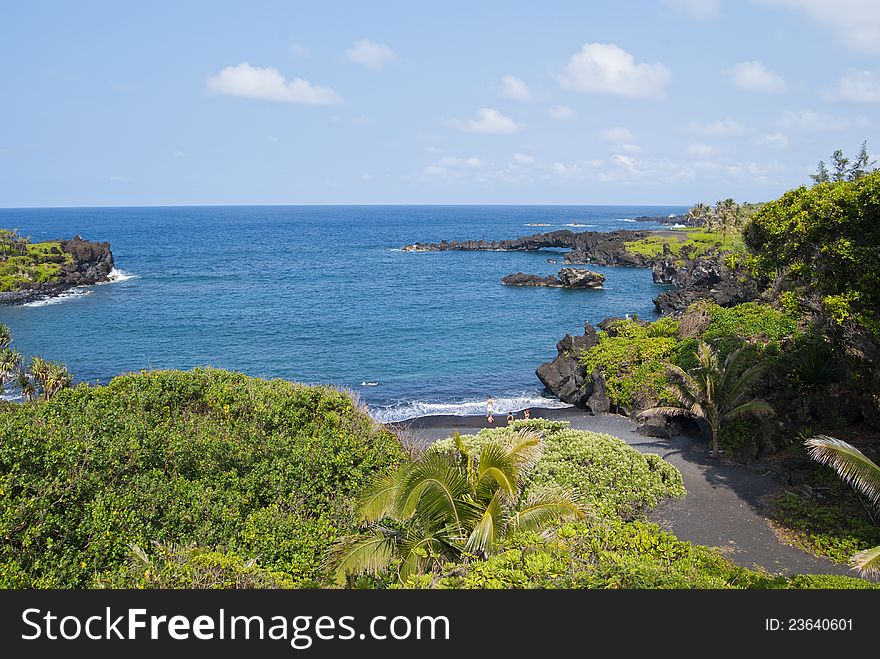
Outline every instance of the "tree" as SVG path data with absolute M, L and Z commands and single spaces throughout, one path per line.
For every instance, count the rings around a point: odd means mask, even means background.
M 645 418 L 656 416 L 683 416 L 705 422 L 710 432 L 712 458 L 717 458 L 720 450 L 719 439 L 720 430 L 730 421 L 750 416 L 760 418 L 773 415 L 774 411 L 765 401 L 757 399 L 745 400 L 752 385 L 762 374 L 764 369 L 761 364 L 744 369 L 744 362 L 747 356 L 744 345 L 735 350 L 722 362 L 714 349 L 705 342 L 701 342 L 697 349 L 698 367 L 689 373 L 674 364 L 667 365 L 667 374 L 671 381 L 667 388 L 678 402 L 680 406 L 659 406 L 644 411 L 638 416 Z
M 714 214 L 717 219 L 717 226 L 722 232 L 725 237 L 732 231 L 736 224 L 739 207 L 735 200 L 730 198 L 716 202 Z
M 849 169 L 847 175 L 847 180 L 852 181 L 859 180 L 867 174 L 877 161 L 871 161 L 867 151 L 866 142 L 864 140 L 855 159 Z
M 849 170 L 849 159 L 845 157 L 841 149 L 836 149 L 831 156 L 831 160 L 833 168 L 831 177 L 833 182 L 841 182 L 847 180 L 847 174 Z
M 714 210 L 710 205 L 700 202 L 689 209 L 688 216 L 693 226 L 711 226 L 713 222 Z
M 828 317 L 839 324 L 856 324 L 880 337 L 880 195 L 880 172 L 872 171 L 857 180 L 793 189 L 774 201 L 765 204 L 744 229 L 744 242 L 751 253 L 748 263 L 753 275 L 762 283 L 791 291 L 808 299 L 817 297 Z
M 16 376 L 22 361 L 22 357 L 20 353 L 7 347 L 0 349 L 0 391 L 2 391 L 6 383 Z
M 32 357 L 29 374 L 42 391 L 43 398 L 47 400 L 53 397 L 62 389 L 68 387 L 73 383 L 68 369 L 62 364 L 55 362 L 49 362 L 39 357 Z
M 843 481 L 849 484 L 859 493 L 868 498 L 870 506 L 880 510 L 880 467 L 865 456 L 861 451 L 844 441 L 823 435 L 819 435 L 805 441 L 811 458 L 834 469 Z M 880 575 L 880 545 L 860 552 L 851 557 L 850 565 L 864 576 L 873 576 Z
M 585 507 L 561 489 L 546 489 L 532 494 L 523 500 L 524 476 L 544 452 L 542 436 L 532 431 L 522 430 L 503 439 L 493 440 L 483 445 L 478 456 L 472 455 L 456 432 L 454 451 L 428 453 L 375 483 L 363 496 L 360 503 L 360 516 L 369 526 L 368 533 L 344 539 L 335 551 L 336 578 L 341 584 L 348 575 L 383 572 L 397 562 L 396 575 L 402 582 L 411 574 L 434 570 L 446 562 L 460 560 L 466 555 L 484 558 L 496 551 L 500 541 L 517 531 L 541 531 L 557 520 L 581 518 L 587 513 Z
M 824 161 L 820 160 L 817 167 L 817 172 L 814 174 L 809 175 L 815 184 L 818 184 L 830 182 L 830 174 Z

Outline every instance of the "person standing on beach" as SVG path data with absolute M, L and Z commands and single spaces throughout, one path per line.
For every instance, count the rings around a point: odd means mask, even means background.
M 493 411 L 494 413 L 494 398 L 490 395 L 486 403 L 486 408 L 487 422 L 491 424 L 494 422 Z
M 515 417 L 514 416 L 513 411 L 509 412 L 506 418 L 507 422 L 508 426 L 509 425 L 513 422 Z
M 526 420 L 530 419 L 530 409 L 525 409 L 523 414 L 523 418 Z

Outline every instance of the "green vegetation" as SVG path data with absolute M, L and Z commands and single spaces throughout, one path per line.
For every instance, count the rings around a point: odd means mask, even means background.
M 717 231 L 702 229 L 682 230 L 679 234 L 668 234 L 654 235 L 638 240 L 624 243 L 626 249 L 629 253 L 639 255 L 648 258 L 653 258 L 663 254 L 668 245 L 669 253 L 676 259 L 676 263 L 683 264 L 685 257 L 695 258 L 712 253 L 739 250 L 742 243 L 736 238 Z
M 294 585 L 327 584 L 329 576 L 322 563 L 328 549 L 339 536 L 355 530 L 354 500 L 361 485 L 375 474 L 401 463 L 405 455 L 396 439 L 357 409 L 350 398 L 328 387 L 307 387 L 279 380 L 266 381 L 210 368 L 188 372 L 164 371 L 120 376 L 104 387 L 79 386 L 61 391 L 51 400 L 10 406 L 0 413 L 0 586 L 14 587 L 57 587 L 136 586 L 146 578 L 131 576 L 131 544 L 150 551 L 152 541 L 187 546 L 188 557 L 207 554 L 232 570 L 240 557 L 243 567 L 256 560 L 264 570 L 283 572 Z
M 57 281 L 63 265 L 73 263 L 72 256 L 62 250 L 60 242 L 46 242 L 31 244 L 29 238 L 22 238 L 18 232 L 0 228 L 0 292 L 12 291 L 35 284 L 47 284 Z
M 438 575 L 412 576 L 405 586 L 416 588 L 604 588 L 651 588 L 775 589 L 782 588 L 876 588 L 880 586 L 860 579 L 827 575 L 800 575 L 788 578 L 737 567 L 717 550 L 684 542 L 650 524 L 609 519 L 596 519 L 561 526 L 551 541 L 533 534 L 521 534 L 507 543 L 504 550 L 482 562 L 447 564 Z
M 549 487 L 562 487 L 574 493 L 578 499 L 588 506 L 594 515 L 620 517 L 628 520 L 655 507 L 667 497 L 678 497 L 686 495 L 680 473 L 673 467 L 655 455 L 640 453 L 618 438 L 606 434 L 570 429 L 568 423 L 536 419 L 515 422 L 508 428 L 486 429 L 473 436 L 465 436 L 460 439 L 470 453 L 478 456 L 486 443 L 498 441 L 510 433 L 528 429 L 544 433 L 544 452 L 532 470 L 523 475 L 525 495 Z M 449 451 L 453 446 L 452 440 L 440 440 L 431 446 L 431 451 Z
M 544 448 L 542 434 L 527 427 L 518 431 L 496 435 L 482 443 L 478 452 L 471 452 L 456 432 L 452 449 L 431 451 L 377 481 L 362 495 L 359 507 L 361 518 L 371 526 L 367 533 L 345 539 L 338 548 L 337 578 L 342 584 L 346 576 L 367 573 L 380 575 L 392 568 L 398 580 L 405 581 L 410 575 L 431 572 L 444 563 L 467 557 L 485 558 L 494 554 L 505 538 L 521 531 L 543 532 L 556 521 L 585 517 L 587 509 L 562 488 L 549 486 L 525 494 L 525 477 L 541 457 Z
M 831 157 L 833 171 L 830 171 L 824 161 L 820 160 L 818 164 L 816 173 L 809 175 L 814 184 L 819 184 L 832 182 L 855 181 L 863 177 L 872 169 L 876 162 L 870 160 L 867 149 L 866 142 L 863 142 L 856 156 L 852 161 L 844 155 L 842 149 L 835 150 Z
M 671 381 L 669 387 L 679 406 L 660 406 L 643 411 L 640 416 L 644 418 L 652 416 L 685 416 L 705 422 L 710 432 L 712 457 L 718 457 L 720 449 L 719 433 L 730 422 L 749 417 L 762 418 L 773 415 L 774 411 L 764 400 L 746 400 L 750 389 L 765 370 L 763 364 L 745 367 L 746 347 L 740 347 L 721 361 L 716 351 L 705 342 L 700 342 L 697 352 L 699 367 L 694 369 L 690 373 L 673 364 L 666 366 Z
M 827 315 L 839 324 L 855 324 L 880 337 L 880 206 L 880 172 L 874 171 L 851 181 L 818 184 L 811 188 L 800 187 L 765 205 L 744 230 L 745 243 L 752 253 L 747 262 L 755 277 L 765 284 L 772 284 L 781 291 L 791 291 L 804 300 L 817 295 Z
M 722 307 L 710 303 L 706 305 L 711 320 L 702 338 L 707 341 L 727 337 L 736 337 L 740 339 L 755 340 L 763 344 L 774 344 L 778 347 L 779 342 L 796 336 L 798 332 L 799 318 L 766 304 L 750 302 L 730 307 Z
M 843 481 L 850 485 L 861 495 L 867 499 L 866 510 L 878 533 L 874 534 L 880 538 L 880 529 L 871 515 L 873 511 L 880 513 L 880 467 L 868 458 L 860 451 L 846 442 L 830 437 L 819 435 L 805 442 L 813 459 L 834 469 Z M 850 562 L 852 566 L 864 575 L 880 575 L 880 539 L 876 546 L 864 549 L 851 557 Z
M 665 365 L 676 349 L 679 340 L 668 335 L 672 329 L 667 321 L 657 321 L 663 324 L 653 330 L 654 324 L 647 326 L 634 319 L 617 322 L 612 331 L 600 334 L 599 344 L 581 353 L 580 362 L 588 372 L 598 369 L 604 375 L 609 399 L 618 406 L 626 407 L 652 405 L 659 400 L 664 399 L 663 392 L 666 384 Z

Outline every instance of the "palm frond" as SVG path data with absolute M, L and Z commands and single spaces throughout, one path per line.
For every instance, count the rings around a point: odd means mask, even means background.
M 467 540 L 465 547 L 465 551 L 486 554 L 490 553 L 496 539 L 499 528 L 501 515 L 501 507 L 497 491 L 491 500 L 479 522 L 475 526 Z
M 775 414 L 775 410 L 765 401 L 759 399 L 755 399 L 742 404 L 720 416 L 720 421 L 733 420 L 747 417 L 766 418 Z
M 879 546 L 859 552 L 850 558 L 850 565 L 863 576 L 872 577 L 880 576 L 880 546 Z
M 823 464 L 831 466 L 843 480 L 867 497 L 875 506 L 880 505 L 880 468 L 860 451 L 848 443 L 841 440 L 823 435 L 818 435 L 805 442 L 811 458 Z
M 558 488 L 547 488 L 530 496 L 522 507 L 511 517 L 511 524 L 515 530 L 540 532 L 557 520 L 583 519 L 588 513 L 590 509 L 566 491 Z
M 683 416 L 694 417 L 696 416 L 692 410 L 683 407 L 667 406 L 657 406 L 659 407 L 650 408 L 639 413 L 638 418 L 644 419 L 662 416 Z
M 463 471 L 453 455 L 442 453 L 430 453 L 405 471 L 400 483 L 398 511 L 403 518 L 411 517 L 418 508 L 420 516 L 430 518 L 444 518 L 452 520 L 457 527 L 461 527 L 462 517 L 459 508 L 459 500 L 470 491 L 467 475 Z
M 519 479 L 516 458 L 506 449 L 497 442 L 489 442 L 482 447 L 477 469 L 477 489 L 487 481 L 494 482 L 496 486 L 490 488 L 490 495 L 499 487 L 509 496 L 513 496 L 519 488 Z
M 540 432 L 529 428 L 522 428 L 515 433 L 509 442 L 507 447 L 508 453 L 516 465 L 521 470 L 527 470 L 532 468 L 540 459 L 543 454 L 544 448 L 543 436 Z
M 402 471 L 396 471 L 378 480 L 361 495 L 358 508 L 363 521 L 374 522 L 386 517 L 393 517 L 398 518 L 397 511 L 398 494 Z
M 336 581 L 340 584 L 344 584 L 346 575 L 350 573 L 358 574 L 366 572 L 376 574 L 388 568 L 394 557 L 395 553 L 396 539 L 393 535 L 378 532 L 372 536 L 344 539 L 338 547 L 334 557 Z

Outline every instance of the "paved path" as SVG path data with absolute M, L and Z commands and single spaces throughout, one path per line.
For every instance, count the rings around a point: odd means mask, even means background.
M 618 415 L 593 416 L 569 409 L 536 411 L 536 415 L 569 421 L 573 428 L 607 433 L 619 437 L 638 450 L 658 454 L 680 470 L 688 495 L 682 499 L 668 501 L 651 513 L 650 519 L 679 538 L 699 544 L 723 548 L 733 561 L 745 567 L 761 567 L 773 573 L 817 573 L 852 574 L 848 567 L 810 555 L 800 549 L 779 540 L 760 511 L 760 499 L 781 488 L 774 480 L 738 465 L 711 460 L 706 442 L 682 436 L 670 440 L 645 437 L 636 433 L 636 425 L 626 418 Z M 433 417 L 414 421 L 409 430 L 413 437 L 424 442 L 450 436 L 454 429 L 469 434 L 486 425 L 484 417 Z

